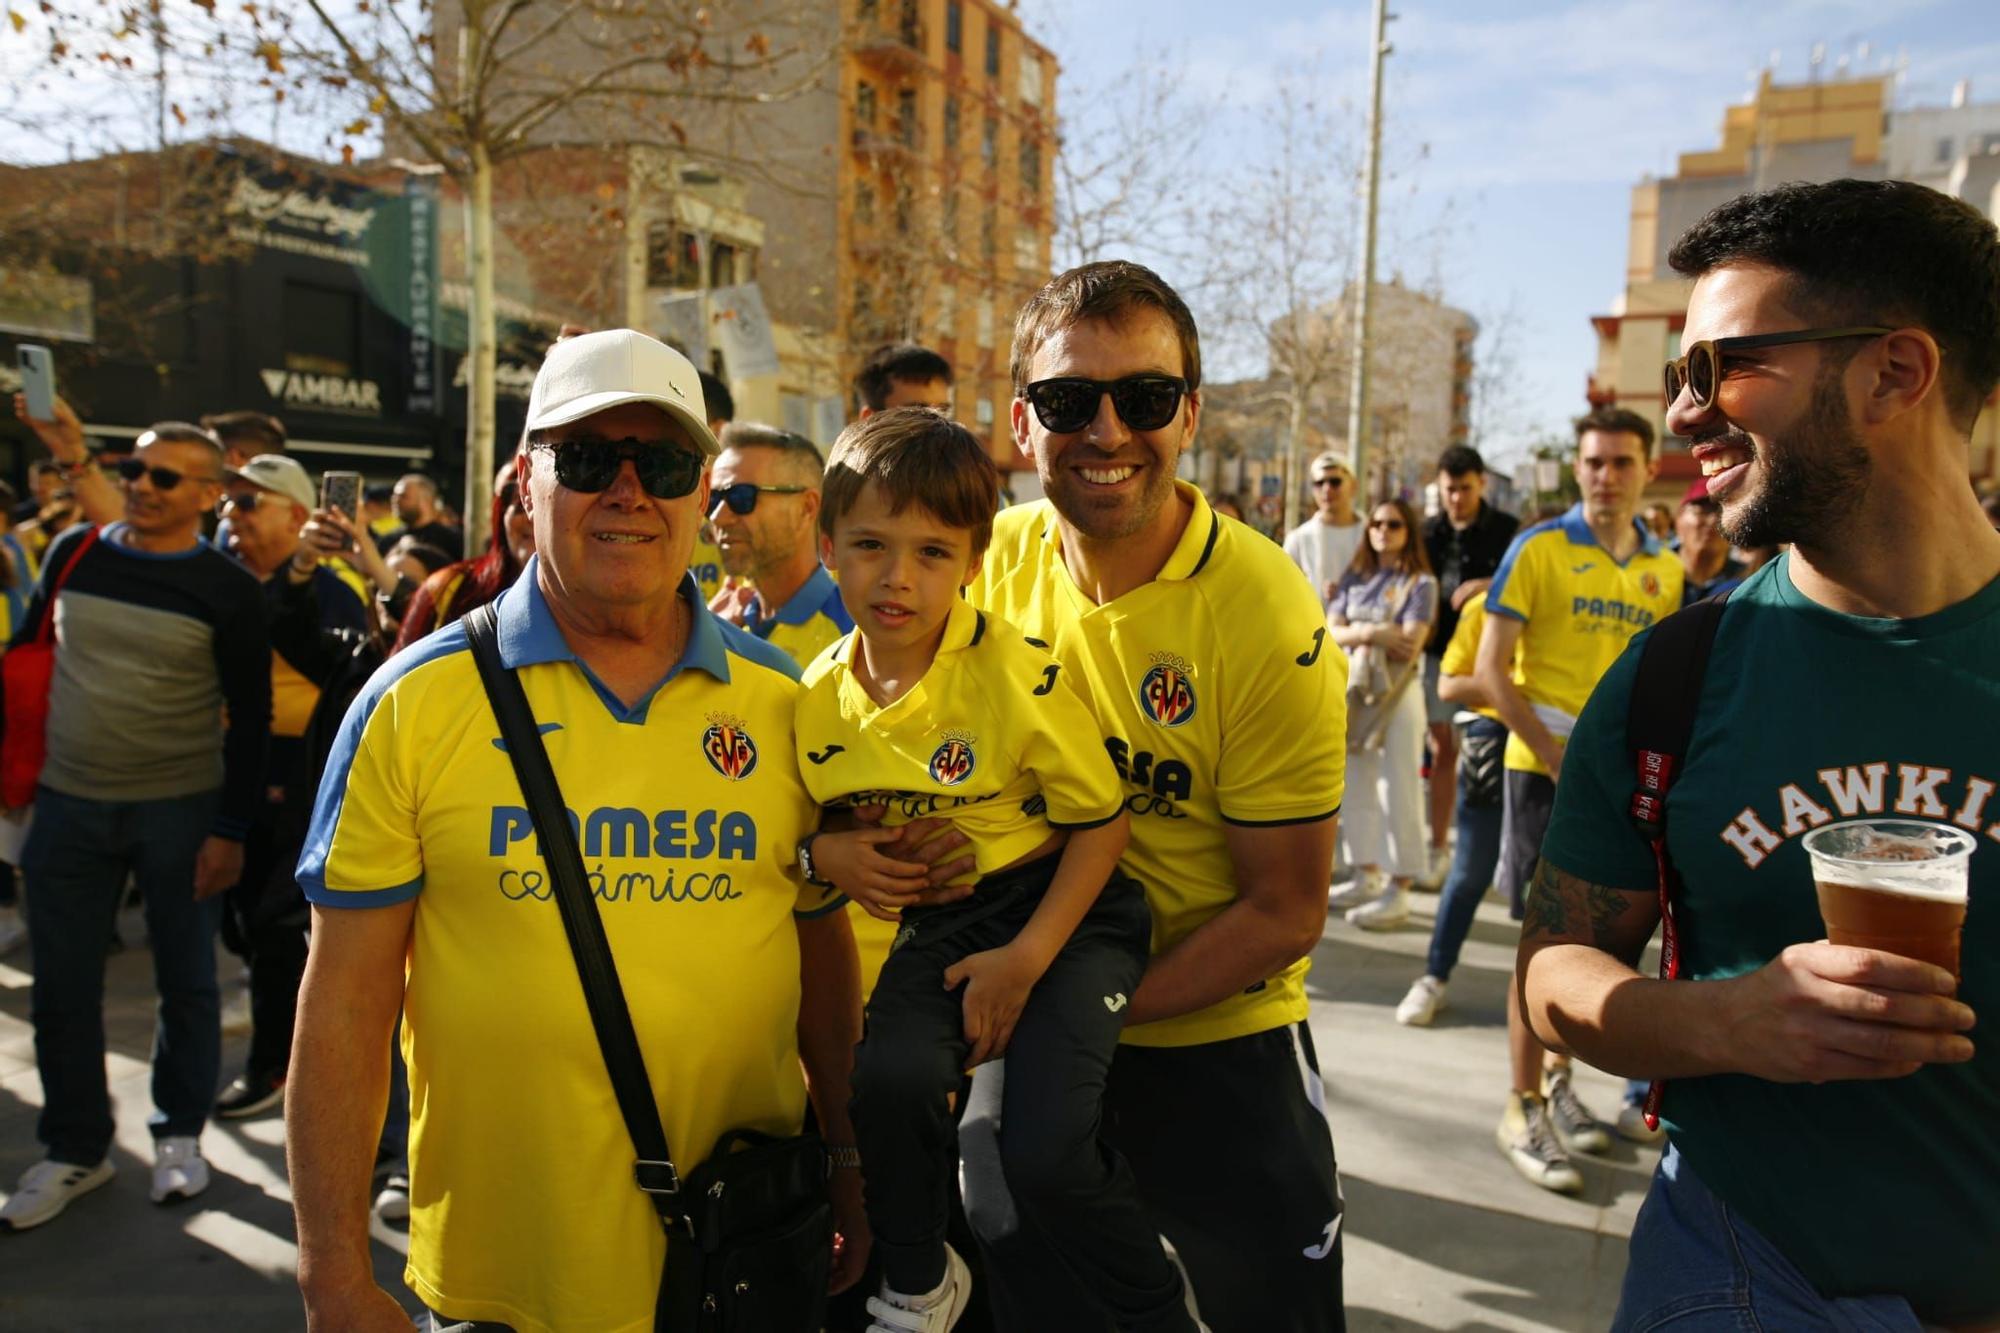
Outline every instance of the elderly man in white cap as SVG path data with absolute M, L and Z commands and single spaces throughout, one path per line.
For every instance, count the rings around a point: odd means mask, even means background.
M 251 1039 L 242 1072 L 220 1093 L 214 1112 L 223 1119 L 240 1119 L 264 1113 L 283 1102 L 298 991 L 307 958 L 307 914 L 290 870 L 299 850 L 294 832 L 288 847 L 278 832 L 289 789 L 310 779 L 305 734 L 320 695 L 317 635 L 306 645 L 274 637 L 271 657 L 272 727 L 264 783 L 247 838 L 242 875 L 228 895 L 221 929 L 225 943 L 249 965 Z M 314 509 L 316 493 L 311 477 L 296 458 L 262 453 L 225 470 L 222 506 L 229 552 L 260 580 L 273 618 L 365 635 L 371 626 L 363 585 L 349 568 L 328 564 L 301 534 Z
M 301 996 L 287 1119 L 303 1292 L 312 1329 L 407 1331 L 410 1319 L 374 1280 L 368 1240 L 368 1180 L 387 1087 L 389 1038 L 400 1008 L 412 1103 L 409 1282 L 437 1327 L 594 1330 L 651 1328 L 668 1238 L 635 1178 L 635 1155 L 584 999 L 543 853 L 460 621 L 399 655 L 356 698 L 325 776 L 298 878 L 313 906 L 313 950 Z M 694 366 L 643 334 L 616 329 L 567 339 L 552 348 L 532 390 L 518 476 L 539 552 L 495 606 L 499 654 L 526 694 L 577 837 L 674 1163 L 685 1177 L 730 1130 L 796 1134 L 810 1095 L 837 1168 L 853 1163 L 846 1074 L 860 1025 L 855 956 L 842 899 L 802 884 L 792 851 L 817 821 L 792 757 L 794 667 L 779 652 L 710 615 L 686 569 L 707 499 L 706 463 L 717 451 Z M 858 1276 L 868 1245 L 855 1169 L 833 1170 L 837 1287 Z

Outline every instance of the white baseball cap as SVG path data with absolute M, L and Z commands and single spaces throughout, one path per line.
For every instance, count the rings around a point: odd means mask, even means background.
M 239 466 L 228 470 L 227 476 L 240 479 L 264 490 L 276 493 L 310 511 L 318 506 L 315 487 L 305 468 L 295 459 L 285 455 L 264 454 L 252 457 Z
M 708 457 L 716 456 L 721 448 L 709 427 L 698 371 L 686 357 L 656 339 L 629 328 L 583 334 L 559 341 L 551 348 L 534 380 L 528 405 L 526 429 L 536 431 L 566 425 L 603 410 L 629 403 L 647 403 L 660 407 L 684 427 Z

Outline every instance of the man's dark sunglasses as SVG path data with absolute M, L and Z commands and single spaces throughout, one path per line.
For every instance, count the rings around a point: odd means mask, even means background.
M 218 511 L 232 510 L 245 513 L 254 512 L 258 507 L 262 496 L 261 492 L 250 491 L 240 494 L 225 494 L 218 503 Z
M 1342 476 L 1325 476 L 1312 479 L 1311 485 L 1315 488 L 1326 486 L 1338 488 L 1346 485 L 1346 478 Z
M 754 512 L 761 494 L 797 494 L 806 492 L 811 488 L 801 485 L 761 485 L 743 482 L 712 490 L 708 513 L 711 518 L 718 514 L 725 503 L 731 511 L 738 515 L 747 515 Z
M 601 493 L 615 482 L 625 461 L 633 462 L 640 484 L 651 497 L 668 500 L 688 495 L 697 488 L 705 462 L 701 456 L 670 442 L 644 441 L 631 437 L 615 440 L 581 435 L 559 442 L 536 441 L 529 448 L 551 452 L 556 480 L 566 489 L 580 493 Z
M 1027 384 L 1025 394 L 1044 430 L 1061 435 L 1084 430 L 1096 416 L 1103 396 L 1108 393 L 1119 417 L 1131 430 L 1146 431 L 1162 429 L 1175 419 L 1183 397 L 1191 390 L 1185 378 L 1151 373 L 1128 376 L 1111 382 L 1078 377 L 1058 377 Z
M 1698 341 L 1687 348 L 1681 357 L 1665 362 L 1664 384 L 1667 403 L 1670 409 L 1685 386 L 1696 408 L 1705 409 L 1712 405 L 1726 357 L 1736 351 L 1817 341 L 1877 337 L 1893 332 L 1892 328 L 1877 326 L 1856 326 L 1839 328 L 1803 330 Z
M 150 466 L 134 457 L 117 463 L 117 473 L 125 482 L 132 483 L 148 476 L 154 489 L 162 492 L 171 491 L 184 480 L 202 483 L 219 481 L 216 477 L 198 476 L 159 466 Z

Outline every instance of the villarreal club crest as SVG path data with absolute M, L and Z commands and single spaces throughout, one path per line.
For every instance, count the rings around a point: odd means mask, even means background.
M 973 748 L 974 736 L 965 732 L 947 731 L 928 762 L 928 773 L 932 780 L 942 786 L 951 787 L 959 785 L 968 779 L 974 770 L 976 761 Z
M 740 719 L 724 714 L 710 714 L 701 742 L 704 756 L 715 771 L 733 781 L 743 780 L 755 770 L 758 756 L 756 746 Z
M 1139 703 L 1149 720 L 1163 727 L 1179 727 L 1195 714 L 1197 704 L 1191 670 L 1185 660 L 1174 654 L 1153 654 L 1151 667 L 1141 680 L 1138 691 Z

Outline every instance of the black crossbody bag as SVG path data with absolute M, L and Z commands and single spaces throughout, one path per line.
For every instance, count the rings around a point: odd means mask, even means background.
M 779 1138 L 749 1130 L 729 1130 L 702 1164 L 683 1179 L 674 1164 L 599 913 L 590 893 L 582 858 L 539 732 L 517 677 L 500 659 L 494 608 L 489 603 L 464 617 L 471 650 L 536 829 L 599 1045 L 636 1155 L 634 1175 L 668 1233 L 668 1252 L 656 1307 L 655 1328 L 663 1333 L 813 1333 L 822 1327 L 833 1240 L 826 1148 L 815 1133 Z

